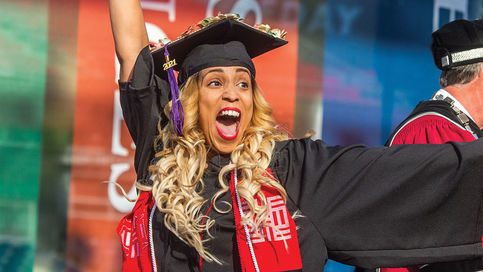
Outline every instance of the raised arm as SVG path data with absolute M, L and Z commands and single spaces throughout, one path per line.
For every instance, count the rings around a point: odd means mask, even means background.
M 109 7 L 111 22 L 111 26 L 115 44 L 116 53 L 120 63 L 120 81 L 124 82 L 130 80 L 131 73 L 137 57 L 141 49 L 148 44 L 148 38 L 142 11 L 139 0 L 109 0 Z

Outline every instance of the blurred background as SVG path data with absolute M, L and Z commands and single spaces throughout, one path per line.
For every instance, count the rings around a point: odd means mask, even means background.
M 118 101 L 117 73 L 118 69 L 110 27 L 107 0 L 0 0 L 0 271 L 121 271 L 121 247 L 115 230 L 120 219 L 133 207 L 109 181 L 120 183 L 131 196 L 135 195 L 133 161 L 134 147 L 124 124 Z M 481 17 L 482 4 L 481 0 L 243 0 L 153 0 L 142 2 L 150 39 L 157 40 L 163 37 L 174 39 L 190 25 L 203 18 L 222 12 L 240 13 L 249 24 L 264 23 L 287 30 L 289 44 L 267 55 L 256 58 L 257 80 L 269 102 L 274 106 L 274 115 L 280 125 L 295 137 L 302 137 L 310 130 L 316 131 L 314 138 L 322 138 L 331 145 L 359 143 L 374 146 L 383 144 L 392 131 L 420 100 L 429 98 L 438 88 L 439 71 L 434 67 L 429 48 L 431 33 L 443 24 L 458 18 L 476 19 Z M 352 267 L 329 261 L 325 271 L 353 271 Z

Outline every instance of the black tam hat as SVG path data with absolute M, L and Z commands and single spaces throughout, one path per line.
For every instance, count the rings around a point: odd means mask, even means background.
M 267 25 L 251 26 L 243 22 L 241 18 L 235 14 L 221 14 L 216 17 L 210 17 L 203 20 L 197 24 L 191 27 L 176 40 L 167 44 L 166 46 L 169 53 L 169 58 L 172 64 L 176 63 L 174 70 L 179 71 L 178 78 L 178 84 L 182 85 L 188 77 L 208 67 L 223 66 L 241 66 L 246 67 L 255 77 L 255 67 L 250 59 L 288 43 L 284 39 L 285 31 L 277 29 L 272 29 Z M 163 73 L 163 65 L 166 61 L 163 48 L 152 52 L 155 64 L 155 73 L 159 74 Z
M 432 34 L 432 41 L 431 48 L 435 64 L 440 70 L 446 70 L 458 66 L 471 64 L 481 62 L 483 61 L 483 20 L 476 20 L 472 21 L 464 20 L 455 20 L 443 26 Z
M 251 26 L 243 22 L 237 14 L 221 14 L 215 17 L 206 18 L 197 24 L 192 26 L 175 41 L 168 43 L 161 48 L 152 52 L 155 66 L 155 72 L 158 76 L 165 77 L 167 72 L 171 92 L 172 102 L 171 117 L 176 133 L 181 137 L 184 118 L 183 110 L 179 100 L 178 85 L 182 85 L 190 76 L 206 68 L 221 66 L 241 66 L 248 69 L 254 79 L 256 71 L 251 59 L 266 52 L 286 44 L 288 42 L 283 39 L 286 34 L 284 30 L 272 29 L 267 25 Z M 177 83 L 174 77 L 173 69 L 179 72 Z

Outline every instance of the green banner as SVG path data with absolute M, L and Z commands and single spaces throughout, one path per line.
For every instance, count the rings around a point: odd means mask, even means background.
M 0 271 L 32 271 L 37 225 L 37 205 L 40 175 L 41 150 L 46 72 L 48 33 L 48 1 L 28 0 L 4 0 L 0 4 L 0 144 L 0 253 L 3 257 L 0 267 Z

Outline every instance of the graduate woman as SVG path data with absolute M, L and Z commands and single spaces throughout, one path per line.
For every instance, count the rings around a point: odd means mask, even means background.
M 121 101 L 125 120 L 136 146 L 135 163 L 139 193 L 135 207 L 121 222 L 118 228 L 123 247 L 123 270 L 131 271 L 321 271 L 328 258 L 344 263 L 366 267 L 394 267 L 471 258 L 483 255 L 482 243 L 483 227 L 482 195 L 483 189 L 483 142 L 479 141 L 464 144 L 426 145 L 369 148 L 359 145 L 344 147 L 331 147 L 322 142 L 308 139 L 291 139 L 277 130 L 268 105 L 256 81 L 256 69 L 251 59 L 285 44 L 284 32 L 266 27 L 254 28 L 244 23 L 235 15 L 222 15 L 204 20 L 194 25 L 177 40 L 150 50 L 141 9 L 138 0 L 110 0 L 111 23 L 118 57 L 121 63 L 120 83 Z M 179 71 L 177 82 L 172 69 Z

